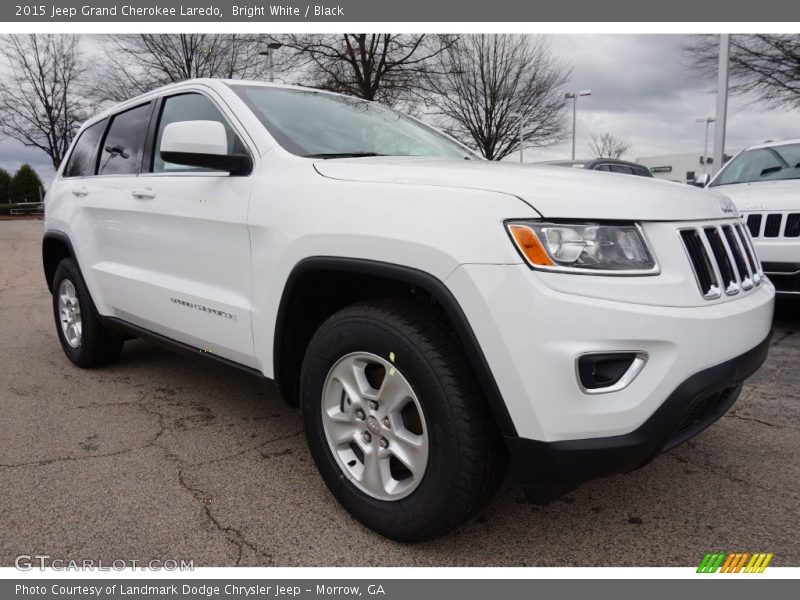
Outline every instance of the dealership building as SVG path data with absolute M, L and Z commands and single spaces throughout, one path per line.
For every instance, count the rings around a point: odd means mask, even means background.
M 714 172 L 713 157 L 709 155 L 704 163 L 702 150 L 694 153 L 689 153 L 653 156 L 636 158 L 635 162 L 646 166 L 656 178 L 687 183 L 691 183 L 695 177 L 706 172 L 710 174 Z M 726 159 L 730 159 L 736 152 L 726 153 Z

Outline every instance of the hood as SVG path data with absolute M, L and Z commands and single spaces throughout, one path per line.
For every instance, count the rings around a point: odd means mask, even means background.
M 708 189 L 726 195 L 736 204 L 738 209 L 743 212 L 752 212 L 800 210 L 800 179 L 765 181 L 715 186 Z
M 654 221 L 715 219 L 732 216 L 731 209 L 723 210 L 724 201 L 718 195 L 687 185 L 641 177 L 553 166 L 484 161 L 459 161 L 415 157 L 369 158 L 319 160 L 314 165 L 319 174 L 328 178 L 347 181 L 422 186 L 438 186 L 497 192 L 517 196 L 546 218 L 567 218 Z

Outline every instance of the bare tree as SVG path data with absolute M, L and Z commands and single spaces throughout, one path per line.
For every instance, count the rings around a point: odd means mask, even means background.
M 731 35 L 730 64 L 731 92 L 739 94 L 751 94 L 769 106 L 800 109 L 800 35 L 756 34 L 754 35 Z M 697 74 L 703 77 L 716 77 L 718 66 L 719 36 L 715 35 L 695 36 L 684 50 Z
M 417 92 L 421 78 L 431 66 L 431 60 L 455 42 L 454 38 L 445 39 L 441 36 L 394 34 L 345 34 L 290 35 L 273 36 L 273 40 L 284 45 L 280 52 L 281 58 L 276 63 L 283 74 L 294 73 L 298 83 L 351 95 L 392 105 L 408 99 Z
M 590 151 L 595 157 L 600 158 L 620 159 L 623 155 L 631 149 L 631 144 L 625 140 L 617 137 L 609 132 L 605 132 L 597 136 L 592 133 L 591 141 L 588 145 Z
M 6 58 L 6 67 L 0 71 L 0 132 L 20 142 L 26 146 L 40 149 L 50 157 L 54 168 L 58 168 L 80 124 L 85 118 L 81 97 L 77 92 L 84 71 L 79 48 L 80 41 L 77 36 L 48 34 L 44 35 L 11 35 L 0 38 L 0 50 Z
M 486 159 L 500 160 L 521 148 L 520 129 L 524 132 L 524 145 L 538 147 L 550 145 L 562 139 L 564 100 L 559 88 L 569 79 L 570 69 L 553 54 L 548 43 L 541 36 L 503 35 L 471 35 L 462 37 L 434 58 L 437 67 L 428 72 L 425 79 L 427 98 L 426 103 L 432 114 L 440 118 L 442 127 L 450 134 L 467 145 L 477 148 Z
M 264 36 L 226 34 L 137 34 L 107 36 L 104 43 L 105 57 L 98 71 L 93 96 L 100 101 L 120 101 L 169 83 L 200 77 L 216 77 L 234 79 L 252 79 L 262 77 L 268 72 L 267 59 L 258 53 L 265 50 Z

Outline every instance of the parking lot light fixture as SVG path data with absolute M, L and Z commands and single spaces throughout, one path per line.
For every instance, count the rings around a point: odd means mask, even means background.
M 523 146 L 524 142 L 524 115 L 519 112 L 511 112 L 511 116 L 519 119 L 519 143 L 520 159 L 520 163 L 524 163 L 524 150 Z
M 713 174 L 721 169 L 725 162 L 725 145 L 729 83 L 729 65 L 730 43 L 730 34 L 721 34 L 719 43 L 718 76 L 718 81 L 714 151 L 714 156 L 718 157 L 714 163 Z
M 276 50 L 281 48 L 283 44 L 276 42 L 271 42 L 267 44 L 267 50 L 259 52 L 259 55 L 263 56 L 267 56 L 268 64 L 268 78 L 269 82 L 274 82 L 274 67 L 273 52 Z
M 579 90 L 575 92 L 567 92 L 564 96 L 566 100 L 572 100 L 573 106 L 572 140 L 572 151 L 571 156 L 573 160 L 575 159 L 576 143 L 576 121 L 577 99 L 580 96 L 587 96 L 591 95 L 591 90 L 587 89 Z
M 709 124 L 715 122 L 715 117 L 708 117 L 704 118 L 700 118 L 695 120 L 696 123 L 705 123 L 705 137 L 703 157 L 703 174 L 707 174 L 708 152 L 709 130 Z

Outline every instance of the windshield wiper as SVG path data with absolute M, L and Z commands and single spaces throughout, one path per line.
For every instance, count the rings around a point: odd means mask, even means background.
M 765 168 L 760 172 L 760 176 L 764 176 L 773 173 L 777 172 L 783 169 L 785 167 L 781 166 L 775 166 L 771 167 Z
M 386 155 L 373 152 L 342 152 L 340 153 L 323 153 L 302 155 L 303 157 L 308 158 L 335 159 L 338 158 L 354 158 L 369 157 L 386 156 Z

